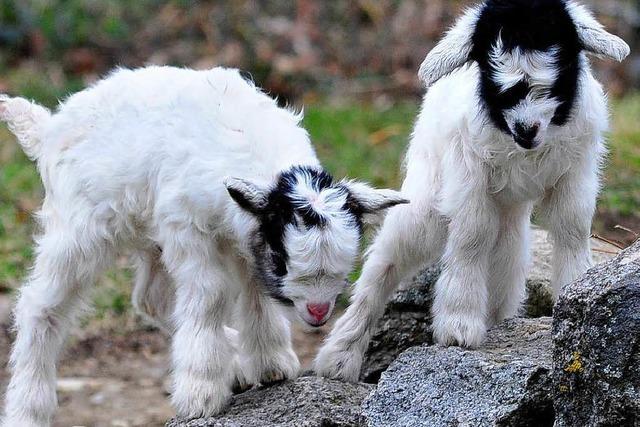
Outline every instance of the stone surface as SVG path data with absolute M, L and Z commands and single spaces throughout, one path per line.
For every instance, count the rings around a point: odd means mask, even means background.
M 579 426 L 640 426 L 640 241 L 614 259 L 591 269 L 577 281 L 567 286 L 554 311 L 553 332 L 554 393 L 558 427 Z
M 380 375 L 401 352 L 413 346 L 432 343 L 430 327 L 430 311 L 432 300 L 431 290 L 439 275 L 439 270 L 433 267 L 425 270 L 396 293 L 388 305 L 384 316 L 379 322 L 377 331 L 373 336 L 366 354 L 360 380 L 369 383 L 377 383 Z M 532 231 L 532 263 L 528 276 L 527 285 L 528 295 L 524 305 L 524 313 L 526 317 L 551 316 L 553 304 L 550 287 L 552 249 L 547 232 L 535 226 Z M 591 244 L 594 263 L 598 264 L 612 258 L 619 251 L 616 247 L 592 238 Z
M 532 239 L 531 244 L 533 249 L 532 258 L 532 263 L 528 274 L 527 283 L 528 296 L 524 305 L 524 309 L 527 317 L 551 316 L 553 305 L 550 283 L 551 273 L 552 269 L 551 265 L 552 259 L 552 246 L 547 232 L 534 226 L 532 234 Z M 595 238 L 591 240 L 592 258 L 595 265 L 605 262 L 616 256 L 620 251 L 617 247 L 602 241 Z
M 475 351 L 454 347 L 446 348 L 435 346 L 414 347 L 406 351 L 383 373 L 377 388 L 363 403 L 363 412 L 369 426 L 523 426 L 534 425 L 542 427 L 553 425 L 553 408 L 551 396 L 550 318 L 536 319 L 512 319 L 490 331 L 485 346 Z
M 292 381 L 288 381 L 268 387 L 254 389 L 234 397 L 227 411 L 218 417 L 186 421 L 172 420 L 167 423 L 167 427 L 263 427 L 267 426 L 316 427 L 341 427 L 360 426 L 363 422 L 360 409 L 361 403 L 374 387 L 367 384 L 353 384 L 314 377 L 302 377 Z
M 425 347 L 415 347 L 402 354 L 383 375 L 377 389 L 363 405 L 368 422 L 373 425 L 458 425 L 518 425 L 534 418 L 542 420 L 552 419 L 550 395 L 550 319 L 514 319 L 491 331 L 483 348 L 476 351 L 464 350 L 459 348 Z
M 381 374 L 400 353 L 408 348 L 419 345 L 432 343 L 430 312 L 432 300 L 431 288 L 438 278 L 439 269 L 433 267 L 425 270 L 416 277 L 411 285 L 399 290 L 387 306 L 385 313 L 378 323 L 377 331 L 372 337 L 365 356 L 360 379 L 368 383 L 377 383 Z

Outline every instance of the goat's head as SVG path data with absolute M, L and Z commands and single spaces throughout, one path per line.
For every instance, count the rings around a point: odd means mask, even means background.
M 512 137 L 517 144 L 525 149 L 532 149 L 542 145 L 550 125 L 562 126 L 570 119 L 579 88 L 579 78 L 583 65 L 581 51 L 621 61 L 630 53 L 629 47 L 623 40 L 607 32 L 585 7 L 571 1 L 561 0 L 488 0 L 478 6 L 468 10 L 430 53 L 422 64 L 419 74 L 427 87 L 470 61 L 475 61 L 480 69 L 479 97 L 490 120 L 498 128 Z
M 275 185 L 265 186 L 239 179 L 228 179 L 225 184 L 231 196 L 239 206 L 256 217 L 259 225 L 252 242 L 257 276 L 272 297 L 285 305 L 293 306 L 300 317 L 309 325 L 320 326 L 326 322 L 332 313 L 337 297 L 346 287 L 348 277 L 357 259 L 364 223 L 378 221 L 386 209 L 398 204 L 408 203 L 398 192 L 390 190 L 376 190 L 365 184 L 345 181 L 335 183 L 331 176 L 320 168 L 308 167 L 295 167 L 278 175 Z

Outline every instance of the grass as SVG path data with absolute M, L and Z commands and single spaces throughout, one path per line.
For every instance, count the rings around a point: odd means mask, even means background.
M 640 215 L 640 94 L 636 94 L 619 101 L 614 102 L 612 121 L 612 133 L 610 137 L 610 154 L 605 176 L 605 185 L 601 200 L 601 207 L 619 215 L 625 216 Z
M 397 188 L 401 181 L 400 165 L 417 109 L 417 103 L 403 102 L 388 108 L 377 108 L 373 106 L 356 104 L 336 107 L 320 104 L 307 106 L 305 122 L 324 165 L 337 177 L 347 176 L 368 181 L 377 186 Z M 34 166 L 22 153 L 7 130 L 0 127 L 0 291 L 10 292 L 18 287 L 25 275 L 32 260 L 32 235 L 36 230 L 30 214 L 40 205 L 43 194 L 39 178 Z M 640 93 L 615 102 L 613 106 L 613 129 L 610 139 L 611 154 L 605 177 L 606 183 L 600 204 L 601 210 L 619 215 L 637 215 L 640 202 Z M 124 317 L 131 320 L 130 299 L 132 272 L 128 269 L 126 259 L 118 261 L 121 268 L 111 271 L 102 279 L 95 298 L 96 311 L 93 318 L 111 324 L 112 320 Z M 19 93 L 29 93 L 35 98 L 51 106 L 62 93 L 60 88 L 46 85 L 36 79 L 20 79 L 15 79 Z M 38 94 L 39 87 L 47 88 Z M 21 92 L 21 83 L 27 90 Z

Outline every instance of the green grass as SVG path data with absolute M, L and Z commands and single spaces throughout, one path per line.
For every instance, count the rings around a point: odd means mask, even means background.
M 309 131 L 318 154 L 324 166 L 337 177 L 349 177 L 365 180 L 374 185 L 396 188 L 400 185 L 400 166 L 417 110 L 417 104 L 405 102 L 388 109 L 380 109 L 367 105 L 354 105 L 343 107 L 335 107 L 320 105 L 314 105 L 306 109 L 304 125 Z
M 613 213 L 625 216 L 640 215 L 640 94 L 636 94 L 614 102 L 612 121 L 612 132 L 610 136 L 610 155 L 605 174 L 605 185 L 601 200 L 601 207 Z
M 377 186 L 397 188 L 401 181 L 400 165 L 417 109 L 417 103 L 404 102 L 387 109 L 357 104 L 335 107 L 322 104 L 307 106 L 305 124 L 311 135 L 323 164 L 337 177 L 347 176 L 367 181 Z M 0 291 L 10 291 L 18 287 L 32 260 L 32 235 L 36 230 L 30 214 L 39 206 L 43 194 L 39 178 L 33 164 L 26 159 L 9 133 L 2 127 L 0 133 Z M 640 94 L 613 103 L 613 128 L 610 139 L 611 157 L 605 174 L 606 183 L 600 204 L 601 210 L 621 215 L 637 215 L 640 203 Z M 118 318 L 132 319 L 129 300 L 132 276 L 125 259 L 119 261 L 120 268 L 112 270 L 102 279 L 95 298 L 97 308 L 93 318 L 108 322 Z M 51 87 L 35 79 L 23 79 L 25 87 L 30 88 L 33 97 L 50 105 L 55 104 L 55 99 L 64 94 L 63 88 Z M 16 76 L 12 83 L 21 83 Z M 18 84 L 18 92 L 24 89 Z M 39 92 L 39 86 L 47 89 Z

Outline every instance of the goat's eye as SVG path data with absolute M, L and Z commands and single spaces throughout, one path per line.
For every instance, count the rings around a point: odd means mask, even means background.
M 276 276 L 281 277 L 285 276 L 287 274 L 287 270 L 286 263 L 282 256 L 276 253 L 272 254 L 272 260 L 274 267 L 275 267 L 274 272 Z
M 530 91 L 529 85 L 526 82 L 522 81 L 512 87 L 503 92 L 499 94 L 499 101 L 503 109 L 510 108 L 515 106 L 522 100 L 526 98 Z

